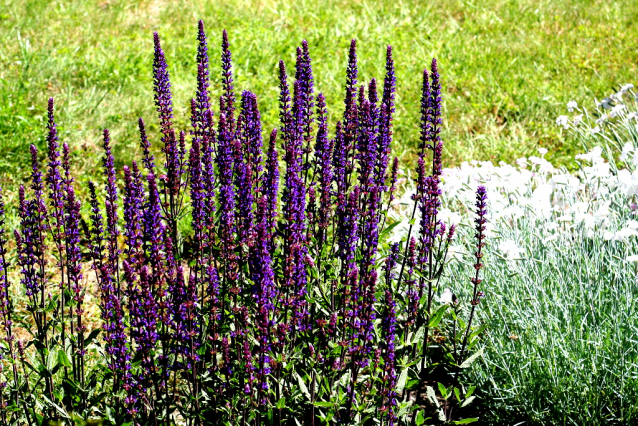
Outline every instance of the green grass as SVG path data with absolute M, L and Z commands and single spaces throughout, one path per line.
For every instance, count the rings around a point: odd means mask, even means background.
M 383 77 L 384 46 L 394 45 L 398 82 L 398 100 L 395 149 L 400 153 L 414 147 L 417 136 L 420 75 L 433 56 L 438 57 L 444 85 L 446 160 L 449 165 L 472 159 L 510 160 L 534 153 L 539 144 L 550 148 L 550 160 L 566 164 L 577 143 L 562 136 L 553 121 L 564 109 L 564 104 L 573 98 L 582 101 L 606 95 L 613 85 L 634 81 L 638 53 L 631 43 L 638 35 L 636 2 L 503 0 L 469 1 L 302 1 L 298 2 L 256 1 L 199 2 L 183 1 L 93 1 L 79 2 L 2 0 L 0 8 L 0 177 L 9 186 L 24 178 L 28 144 L 35 143 L 43 148 L 46 99 L 54 95 L 59 105 L 58 121 L 64 140 L 71 144 L 80 170 L 90 173 L 99 163 L 99 128 L 111 128 L 120 166 L 137 155 L 136 119 L 140 116 L 154 124 L 151 71 L 153 30 L 160 32 L 171 70 L 178 124 L 187 129 L 186 105 L 194 93 L 196 21 L 204 19 L 210 40 L 213 77 L 218 76 L 220 31 L 225 27 L 229 32 L 236 73 L 236 89 L 256 91 L 267 129 L 277 125 L 277 98 L 276 61 L 283 58 L 292 70 L 295 48 L 305 37 L 310 44 L 317 89 L 326 94 L 331 114 L 340 114 L 348 43 L 352 37 L 359 41 L 360 80 Z M 220 93 L 218 77 L 213 86 L 213 95 Z

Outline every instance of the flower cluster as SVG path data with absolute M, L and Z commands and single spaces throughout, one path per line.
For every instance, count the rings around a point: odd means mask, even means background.
M 396 199 L 399 159 L 391 161 L 396 80 L 392 48 L 388 45 L 381 97 L 375 78 L 361 84 L 357 66 L 357 44 L 351 41 L 346 73 L 345 108 L 332 137 L 324 94 L 316 92 L 309 46 L 305 40 L 298 49 L 291 79 L 283 61 L 279 61 L 279 128 L 272 130 L 267 148 L 263 144 L 261 115 L 256 94 L 246 90 L 235 96 L 232 56 L 227 32 L 222 32 L 221 77 L 222 92 L 217 113 L 213 113 L 207 38 L 202 21 L 198 22 L 197 89 L 190 103 L 190 131 L 177 131 L 167 61 L 159 35 L 154 33 L 153 79 L 163 161 L 156 162 L 144 120 L 138 122 L 143 159 L 116 170 L 110 131 L 103 130 L 103 186 L 90 182 L 89 220 L 82 220 L 70 167 L 71 149 L 64 143 L 61 155 L 51 99 L 49 105 L 47 177 L 43 179 L 36 148 L 32 147 L 32 182 L 30 190 L 20 188 L 19 229 L 15 231 L 18 264 L 36 329 L 34 345 L 46 374 L 38 392 L 45 394 L 50 417 L 63 405 L 78 412 L 103 403 L 86 390 L 97 371 L 87 372 L 87 349 L 95 336 L 88 335 L 85 316 L 86 268 L 90 265 L 100 299 L 105 367 L 103 388 L 110 386 L 111 422 L 166 425 L 176 409 L 194 425 L 228 423 L 283 424 L 302 417 L 346 424 L 357 422 L 373 408 L 384 424 L 393 425 L 412 416 L 410 399 L 399 379 L 400 371 L 422 359 L 419 380 L 428 370 L 422 365 L 430 356 L 429 339 L 436 329 L 434 299 L 457 228 L 441 214 L 444 183 L 440 77 L 436 60 L 423 72 L 420 143 L 414 204 L 406 237 L 389 245 L 386 227 L 396 225 L 387 212 Z M 478 300 L 486 222 L 486 188 L 477 191 L 477 247 L 468 335 Z M 4 230 L 3 221 L 0 225 L 0 314 L 10 354 L 14 358 Z M 69 398 L 56 390 L 55 383 L 61 377 L 76 394 Z M 56 287 L 51 286 L 50 246 L 56 249 Z M 51 353 L 59 353 L 57 368 L 49 359 Z M 16 372 L 13 387 L 23 390 Z M 464 340 L 458 363 L 467 347 Z

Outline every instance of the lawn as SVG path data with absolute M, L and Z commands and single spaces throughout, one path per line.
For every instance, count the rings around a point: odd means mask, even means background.
M 140 115 L 154 125 L 151 87 L 152 31 L 158 31 L 163 37 L 173 83 L 179 126 L 187 128 L 186 107 L 194 94 L 195 22 L 203 18 L 211 38 L 211 58 L 220 57 L 221 29 L 227 28 L 233 53 L 238 90 L 250 89 L 257 94 L 267 130 L 277 125 L 277 60 L 284 59 L 291 68 L 295 48 L 304 37 L 309 42 L 318 89 L 326 94 L 330 114 L 341 114 L 347 50 L 351 38 L 358 39 L 360 74 L 362 81 L 383 76 L 385 45 L 393 44 L 397 69 L 396 152 L 411 155 L 416 139 L 420 73 L 433 56 L 438 57 L 443 80 L 445 160 L 451 165 L 470 160 L 512 161 L 518 157 L 535 153 L 538 146 L 548 147 L 553 163 L 569 165 L 578 143 L 563 136 L 554 122 L 570 99 L 584 101 L 611 91 L 611 87 L 634 81 L 638 54 L 630 41 L 638 37 L 638 9 L 633 1 L 573 1 L 489 0 L 473 3 L 469 1 L 358 1 L 296 2 L 258 1 L 196 2 L 186 1 L 92 1 L 80 2 L 3 0 L 0 9 L 0 177 L 9 187 L 22 178 L 27 159 L 26 145 L 34 142 L 43 148 L 46 99 L 54 95 L 58 108 L 58 121 L 64 140 L 69 142 L 83 170 L 91 170 L 98 162 L 100 129 L 110 127 L 121 166 L 138 154 L 136 120 Z M 212 88 L 213 98 L 220 94 L 219 78 Z

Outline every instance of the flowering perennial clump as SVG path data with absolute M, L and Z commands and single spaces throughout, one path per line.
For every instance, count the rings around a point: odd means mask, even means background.
M 5 424 L 36 424 L 47 418 L 76 422 L 95 416 L 114 424 L 370 424 L 420 424 L 433 412 L 435 421 L 451 420 L 454 407 L 464 406 L 472 391 L 459 393 L 459 370 L 477 341 L 471 326 L 485 287 L 480 279 L 486 226 L 486 189 L 479 186 L 476 202 L 476 251 L 467 306 L 470 321 L 456 324 L 462 309 L 457 299 L 439 305 L 436 297 L 456 227 L 441 220 L 442 149 L 441 86 L 436 59 L 423 74 L 420 148 L 411 220 L 406 237 L 390 244 L 387 237 L 395 222 L 386 214 L 397 196 L 398 158 L 391 159 L 396 82 L 392 48 L 388 46 L 380 98 L 375 78 L 363 85 L 358 74 L 356 41 L 351 43 L 346 74 L 345 108 L 331 138 L 325 97 L 316 90 L 307 41 L 298 47 L 293 80 L 283 60 L 279 62 L 280 125 L 264 143 L 257 96 L 248 90 L 235 95 L 232 58 L 227 32 L 222 36 L 222 93 L 216 114 L 212 109 L 207 38 L 201 20 L 198 27 L 197 90 L 191 102 L 190 131 L 177 131 L 167 62 L 158 33 L 154 34 L 153 80 L 163 159 L 155 159 L 144 120 L 138 120 L 142 159 L 116 171 L 109 130 L 103 130 L 103 185 L 92 181 L 88 185 L 90 199 L 85 219 L 71 178 L 69 145 L 59 145 L 52 98 L 48 103 L 48 166 L 43 170 L 36 147 L 32 146 L 31 186 L 19 188 L 19 227 L 14 231 L 18 266 L 32 338 L 16 342 L 12 319 L 18 313 L 13 304 L 4 220 L 0 224 L 0 318 L 5 332 L 3 350 L 5 370 L 0 411 Z M 435 400 L 421 400 L 427 374 L 443 365 L 448 378 L 438 385 L 446 409 Z M 98 299 L 103 327 L 88 333 L 84 297 L 93 292 Z

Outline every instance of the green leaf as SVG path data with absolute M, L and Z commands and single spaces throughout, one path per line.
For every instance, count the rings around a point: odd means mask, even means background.
M 399 409 L 397 413 L 397 417 L 400 418 L 405 415 L 413 404 L 413 400 L 410 400 L 406 402 L 399 402 Z
M 440 307 L 437 310 L 434 314 L 430 319 L 429 322 L 428 327 L 432 328 L 437 327 L 449 305 L 445 304 Z
M 472 397 L 468 397 L 461 405 L 461 407 L 464 407 L 470 404 L 476 397 L 477 396 L 470 396 Z
M 76 426 L 86 426 L 87 424 L 87 422 L 80 416 L 76 413 L 71 413 L 71 417 Z
M 403 390 L 405 386 L 408 375 L 408 368 L 404 368 L 399 377 L 398 382 L 397 380 L 396 391 L 397 393 L 401 393 Z
M 460 368 L 466 368 L 470 367 L 472 363 L 482 355 L 484 351 L 484 348 L 481 348 L 464 361 L 461 365 Z
M 284 397 L 283 397 L 277 401 L 276 407 L 277 409 L 281 409 L 285 408 L 285 402 L 286 402 Z
M 476 388 L 477 387 L 473 385 L 471 386 L 470 386 L 465 396 L 465 398 L 469 398 L 473 393 Z
M 452 424 L 457 425 L 468 424 L 473 423 L 479 420 L 478 418 L 469 418 L 460 420 L 456 421 L 453 421 Z
M 321 401 L 317 401 L 313 403 L 315 404 L 313 405 L 322 407 L 333 408 L 334 406 L 334 404 L 330 402 Z
M 387 235 L 397 226 L 403 222 L 401 221 L 397 221 L 386 227 L 385 228 L 381 233 L 379 237 L 380 240 L 384 240 L 382 239 Z
M 310 394 L 303 380 L 299 374 L 295 373 L 295 374 L 297 377 L 298 382 L 300 389 L 309 401 L 311 398 Z
M 54 370 L 53 369 L 56 365 L 57 358 L 57 354 L 55 350 L 53 350 L 48 353 L 46 365 L 46 369 L 50 371 Z
M 99 329 L 100 328 L 93 330 L 86 339 L 85 342 L 85 346 L 88 346 L 99 334 L 101 330 Z
M 440 405 L 437 398 L 433 387 L 429 386 L 427 386 L 426 391 L 426 395 L 430 401 L 431 402 L 438 408 L 440 407 Z
M 420 426 L 425 422 L 424 413 L 423 411 L 419 411 L 416 418 L 416 425 L 419 426 Z
M 112 424 L 115 424 L 115 418 L 113 414 L 113 410 L 111 407 L 107 406 L 106 408 L 106 412 L 107 418 Z
M 443 399 L 447 399 L 448 397 L 448 392 L 446 388 L 442 383 L 439 382 L 437 383 L 439 391 Z
M 61 407 L 49 399 L 47 396 L 43 395 L 42 397 L 50 404 L 51 404 L 62 417 L 66 419 L 70 419 L 70 417 L 66 411 Z
M 58 364 L 59 364 L 65 367 L 72 367 L 72 365 L 66 352 L 62 349 L 61 349 L 59 350 L 58 351 Z

